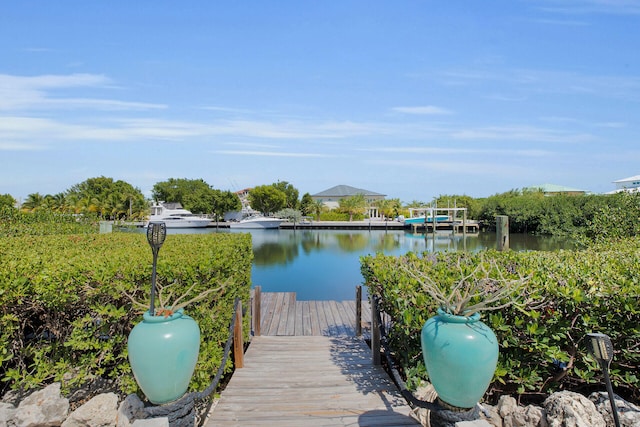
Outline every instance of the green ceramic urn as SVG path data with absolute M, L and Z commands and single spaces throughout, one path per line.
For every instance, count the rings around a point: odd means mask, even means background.
M 149 401 L 155 404 L 164 404 L 175 400 L 183 396 L 187 389 L 198 359 L 200 340 L 200 332 L 197 322 L 180 310 L 169 316 L 153 316 L 148 312 L 143 313 L 143 320 L 134 327 L 128 337 L 128 357 L 136 381 Z
M 497 365 L 498 355 L 498 343 L 495 334 L 487 325 L 480 321 L 480 317 L 478 313 L 468 317 L 449 314 L 439 309 L 437 315 L 426 321 L 422 329 L 421 340 L 423 355 L 430 381 L 442 401 L 458 408 L 471 408 L 480 401 L 490 384 Z

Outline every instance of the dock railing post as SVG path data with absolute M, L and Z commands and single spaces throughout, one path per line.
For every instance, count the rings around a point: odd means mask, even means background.
M 253 324 L 254 336 L 261 336 L 261 286 L 256 286 L 254 289 L 253 312 Z
M 357 336 L 362 336 L 362 288 L 359 284 L 356 288 L 356 327 L 355 331 Z
M 504 251 L 509 249 L 509 217 L 505 215 L 497 215 L 496 218 L 496 225 L 497 247 L 497 251 Z
M 242 368 L 244 363 L 244 354 L 243 331 L 243 326 L 242 305 L 241 301 L 238 301 L 235 314 L 235 322 L 233 334 L 234 334 L 233 342 L 234 350 L 234 364 L 235 368 Z
M 371 326 L 371 338 L 372 360 L 373 365 L 381 365 L 381 357 L 380 334 L 380 326 L 378 321 L 379 315 L 378 306 L 375 297 L 371 296 L 371 313 L 372 317 Z

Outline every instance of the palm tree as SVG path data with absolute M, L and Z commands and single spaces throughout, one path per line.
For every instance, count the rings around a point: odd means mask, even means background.
M 38 193 L 33 193 L 28 195 L 26 200 L 22 203 L 22 210 L 29 212 L 33 212 L 40 208 L 42 208 L 45 202 L 45 197 Z
M 363 214 L 366 210 L 366 200 L 363 194 L 358 194 L 353 196 L 346 198 L 340 200 L 339 204 L 342 211 L 349 214 L 349 221 L 353 221 L 353 214 Z
M 322 201 L 318 200 L 314 200 L 310 205 L 310 211 L 316 216 L 316 220 L 320 220 L 320 216 L 323 211 L 324 211 L 325 207 L 324 203 Z

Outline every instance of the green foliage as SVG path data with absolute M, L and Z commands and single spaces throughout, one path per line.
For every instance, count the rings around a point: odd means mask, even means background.
M 298 210 L 289 208 L 285 208 L 275 213 L 275 216 L 279 218 L 285 219 L 292 222 L 297 223 L 301 221 L 302 217 L 302 213 Z
M 353 196 L 345 198 L 339 200 L 339 206 L 338 211 L 346 213 L 349 215 L 349 221 L 353 220 L 355 216 L 360 215 L 364 215 L 367 209 L 368 205 L 365 196 L 362 194 L 358 194 Z
M 324 221 L 347 221 L 360 220 L 364 219 L 364 214 L 358 214 L 350 215 L 349 213 L 336 210 L 330 210 L 328 211 L 322 211 L 320 214 L 319 220 Z
M 126 295 L 149 304 L 152 254 L 144 235 L 135 233 L 113 233 L 108 234 L 0 237 L 0 357 L 0 376 L 6 387 L 30 389 L 52 381 L 60 381 L 69 372 L 73 376 L 65 385 L 80 383 L 91 375 L 113 379 L 124 394 L 137 390 L 127 358 L 126 339 L 133 326 L 141 320 L 140 312 Z M 190 386 L 191 390 L 202 390 L 207 386 L 221 363 L 222 349 L 228 337 L 228 328 L 235 298 L 241 297 L 244 307 L 248 304 L 252 255 L 250 234 L 205 234 L 201 235 L 168 235 L 158 258 L 157 277 L 158 284 L 169 285 L 180 293 L 191 289 L 188 299 L 220 284 L 227 283 L 223 291 L 188 306 L 185 311 L 199 323 L 202 337 L 199 360 Z M 248 337 L 248 322 L 244 332 Z
M 382 215 L 387 218 L 394 218 L 398 216 L 400 212 L 401 208 L 401 204 L 400 200 L 396 198 L 397 199 L 382 199 L 374 201 L 373 205 L 377 207 Z
M 184 208 L 197 214 L 210 213 L 212 209 L 213 199 L 212 187 L 202 179 L 169 178 L 167 181 L 159 182 L 154 185 L 152 191 L 152 198 L 157 201 L 161 201 L 171 203 L 180 203 Z
M 525 293 L 514 296 L 515 304 L 489 313 L 482 319 L 496 332 L 500 345 L 500 359 L 487 399 L 509 393 L 525 398 L 545 395 L 557 390 L 589 391 L 601 382 L 601 370 L 586 350 L 584 338 L 589 332 L 600 332 L 611 336 L 615 352 L 610 371 L 616 392 L 636 402 L 640 397 L 640 380 L 637 376 L 640 366 L 640 301 L 640 264 L 637 259 L 640 248 L 640 237 L 616 242 L 602 243 L 581 251 L 535 252 L 490 251 L 476 254 L 443 253 L 425 254 L 421 259 L 420 269 L 446 290 L 455 280 L 455 269 L 451 268 L 462 255 L 478 261 L 484 256 L 493 259 L 503 270 L 522 276 L 532 276 Z M 382 308 L 392 319 L 390 337 L 405 372 L 420 372 L 421 352 L 419 339 L 422 326 L 427 319 L 436 313 L 437 303 L 401 265 L 402 257 L 378 255 L 361 258 L 361 269 L 370 293 L 382 296 Z M 411 378 L 410 383 L 418 383 L 419 379 Z
M 314 201 L 310 194 L 309 193 L 305 193 L 302 197 L 300 203 L 300 209 L 302 213 L 302 215 L 307 216 L 314 214 Z
M 268 215 L 284 208 L 287 203 L 287 194 L 281 190 L 272 185 L 264 185 L 262 186 L 257 186 L 250 190 L 248 198 L 251 208 L 263 213 L 263 214 Z
M 97 218 L 93 215 L 77 215 L 58 213 L 47 210 L 37 210 L 33 212 L 23 212 L 13 208 L 5 207 L 0 209 L 0 237 L 10 237 L 32 235 L 70 234 L 97 233 L 99 229 Z
M 466 195 L 441 195 L 436 198 L 437 207 L 442 208 L 448 207 L 463 208 L 467 208 L 467 217 L 476 219 L 480 217 L 480 213 L 482 204 L 482 199 L 475 199 Z M 411 206 L 415 208 L 420 206 Z
M 241 210 L 242 206 L 241 200 L 238 195 L 229 191 L 213 190 L 213 195 L 212 210 L 211 212 L 215 215 L 216 219 L 223 218 L 225 213 L 232 211 L 237 211 Z
M 640 194 L 623 192 L 614 194 L 598 195 L 560 195 L 546 196 L 540 191 L 524 191 L 512 190 L 505 193 L 495 195 L 483 200 L 478 216 L 470 215 L 486 224 L 491 228 L 495 227 L 495 216 L 500 215 L 508 215 L 510 232 L 554 235 L 578 238 L 584 242 L 601 241 L 611 238 L 620 238 L 638 235 L 640 231 Z
M 10 194 L 6 194 L 2 195 L 0 193 L 0 209 L 7 208 L 15 208 L 16 201 Z
M 111 178 L 103 177 L 89 179 L 70 188 L 66 193 L 53 196 L 45 196 L 44 205 L 53 210 L 64 212 L 70 212 L 78 214 L 93 214 L 105 219 L 126 219 L 143 218 L 147 212 L 147 203 L 140 189 L 134 187 L 130 184 L 120 180 L 115 181 Z
M 293 185 L 285 181 L 279 181 L 271 185 L 285 194 L 286 198 L 285 208 L 297 210 L 300 205 L 299 199 L 298 201 L 299 192 Z

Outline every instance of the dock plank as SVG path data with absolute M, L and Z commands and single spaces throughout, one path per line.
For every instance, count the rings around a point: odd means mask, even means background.
M 206 427 L 221 426 L 352 426 L 357 425 L 380 426 L 417 426 L 421 425 L 411 415 L 411 411 L 383 369 L 372 364 L 369 348 L 361 338 L 343 336 L 262 336 L 254 337 L 245 355 L 244 368 L 236 370 L 205 424 Z
M 356 300 L 342 301 L 297 301 L 295 293 L 282 292 L 284 293 L 261 292 L 261 336 L 326 336 L 355 335 L 356 309 Z M 362 301 L 362 318 L 363 332 L 370 327 L 371 313 L 368 301 Z

